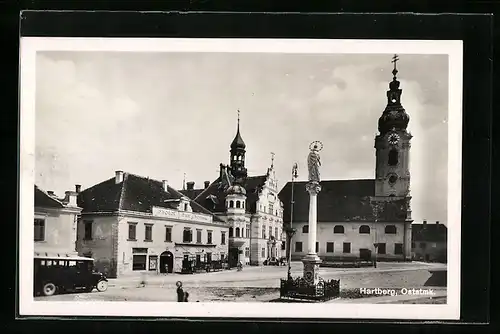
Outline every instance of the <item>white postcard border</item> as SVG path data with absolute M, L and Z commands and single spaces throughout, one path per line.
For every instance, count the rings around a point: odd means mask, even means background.
M 76 316 L 196 317 L 321 318 L 411 319 L 422 320 L 457 320 L 460 316 L 460 256 L 461 216 L 462 80 L 463 46 L 462 41 L 424 40 L 320 40 L 294 39 L 184 39 L 162 38 L 69 38 L 23 37 L 20 44 L 20 176 L 19 191 L 20 195 L 19 222 L 19 315 Z M 448 255 L 447 304 L 439 305 L 383 304 L 349 304 L 323 303 L 319 304 L 267 303 L 225 303 L 121 302 L 65 302 L 35 301 L 33 297 L 33 235 L 35 163 L 35 121 L 36 51 L 58 51 L 164 52 L 229 52 L 292 53 L 329 53 L 414 54 L 447 54 L 449 59 L 448 174 Z

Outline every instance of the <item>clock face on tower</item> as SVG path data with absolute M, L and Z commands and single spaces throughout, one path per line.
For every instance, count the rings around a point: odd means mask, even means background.
M 398 176 L 395 174 L 390 174 L 388 178 L 389 184 L 394 185 L 398 179 Z
M 388 140 L 389 144 L 394 145 L 396 145 L 399 141 L 400 138 L 399 137 L 397 134 L 394 133 L 392 134 L 388 137 Z

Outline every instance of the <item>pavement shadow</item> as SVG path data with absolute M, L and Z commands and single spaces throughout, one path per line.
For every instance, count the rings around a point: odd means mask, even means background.
M 445 270 L 430 270 L 431 274 L 431 275 L 424 284 L 424 286 L 441 287 L 447 287 L 447 271 Z

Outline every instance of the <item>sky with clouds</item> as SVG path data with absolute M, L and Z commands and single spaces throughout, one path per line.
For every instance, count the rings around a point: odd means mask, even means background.
M 218 175 L 219 163 L 229 163 L 229 146 L 236 132 L 237 109 L 241 110 L 241 134 L 247 146 L 246 164 L 250 175 L 264 174 L 271 163 L 271 152 L 275 153 L 275 167 L 280 189 L 289 180 L 293 162 L 299 163 L 299 181 L 307 178 L 306 161 L 309 143 L 315 140 L 323 141 L 321 179 L 343 179 L 374 178 L 375 168 L 374 138 L 377 133 L 377 122 L 386 105 L 386 92 L 392 76 L 391 55 L 347 54 L 200 53 L 67 52 L 50 52 L 37 53 L 36 89 L 36 182 L 42 189 L 55 191 L 59 196 L 79 183 L 84 189 L 114 176 L 115 169 L 161 180 L 166 178 L 173 187 L 182 188 L 184 172 L 188 181 L 195 181 L 200 188 L 205 180 L 213 181 Z M 411 185 L 413 217 L 416 222 L 424 220 L 447 222 L 448 57 L 444 55 L 400 55 L 398 76 L 403 90 L 402 103 L 410 117 L 409 130 L 413 135 L 411 151 Z

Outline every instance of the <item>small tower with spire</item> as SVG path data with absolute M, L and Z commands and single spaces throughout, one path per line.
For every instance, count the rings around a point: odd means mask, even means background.
M 398 70 L 396 65 L 399 60 L 399 55 L 394 55 L 392 62 L 394 67 L 392 72 L 393 76 L 392 80 L 389 84 L 389 89 L 387 92 L 387 103 L 386 107 L 378 121 L 378 126 L 379 134 L 375 137 L 376 160 L 376 177 L 375 196 L 393 196 L 397 198 L 409 196 L 410 179 L 409 164 L 410 142 L 412 136 L 407 130 L 408 125 L 410 118 L 401 104 L 402 89 L 400 89 L 400 83 L 397 79 Z
M 230 151 L 230 165 L 231 173 L 234 177 L 236 183 L 242 183 L 247 176 L 247 170 L 245 167 L 245 160 L 246 146 L 241 136 L 240 131 L 240 111 L 238 110 L 237 128 L 237 132 L 235 138 L 231 144 Z

